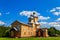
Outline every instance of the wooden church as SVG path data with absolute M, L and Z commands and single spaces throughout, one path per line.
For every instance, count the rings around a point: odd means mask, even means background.
M 46 28 L 40 28 L 41 25 L 40 24 L 38 21 L 38 16 L 36 16 L 34 12 L 33 13 L 28 19 L 28 23 L 27 24 L 19 22 L 20 21 L 14 21 L 11 25 L 10 33 L 10 37 L 19 37 L 17 38 L 22 37 L 48 37 L 48 29 Z

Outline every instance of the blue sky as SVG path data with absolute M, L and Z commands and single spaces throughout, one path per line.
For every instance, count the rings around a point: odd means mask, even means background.
M 9 26 L 10 24 L 16 20 L 20 21 L 20 22 L 27 23 L 28 22 L 28 18 L 27 15 L 24 16 L 24 15 L 22 16 L 22 15 L 20 15 L 20 13 L 25 11 L 26 12 L 27 11 L 27 12 L 32 12 L 34 11 L 40 14 L 40 19 L 41 19 L 40 22 L 42 22 L 42 23 L 44 22 L 47 23 L 48 21 L 50 24 L 51 22 L 53 23 L 58 21 L 60 21 L 60 0 L 0 0 L 0 24 L 5 24 L 6 26 Z M 26 13 L 25 13 L 26 14 Z M 43 18 L 43 19 L 42 19 Z M 59 25 L 60 25 L 60 24 Z

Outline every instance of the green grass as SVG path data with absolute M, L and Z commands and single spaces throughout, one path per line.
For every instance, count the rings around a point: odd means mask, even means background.
M 60 40 L 60 37 L 49 37 L 45 38 L 41 37 L 33 38 L 34 37 L 30 38 L 0 38 L 0 40 Z

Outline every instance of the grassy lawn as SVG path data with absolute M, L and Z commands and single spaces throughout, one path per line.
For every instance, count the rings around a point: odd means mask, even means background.
M 60 40 L 60 37 L 49 37 L 45 38 L 39 37 L 41 38 L 38 37 L 36 38 L 0 38 L 0 40 Z

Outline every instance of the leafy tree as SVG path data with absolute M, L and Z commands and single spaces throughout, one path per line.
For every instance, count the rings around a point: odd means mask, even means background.
M 49 37 L 50 36 L 55 36 L 53 37 L 60 36 L 60 31 L 53 27 L 50 27 L 48 30 Z
M 5 37 L 6 35 L 6 30 L 10 29 L 10 28 L 3 25 L 1 25 L 0 28 L 0 37 Z

